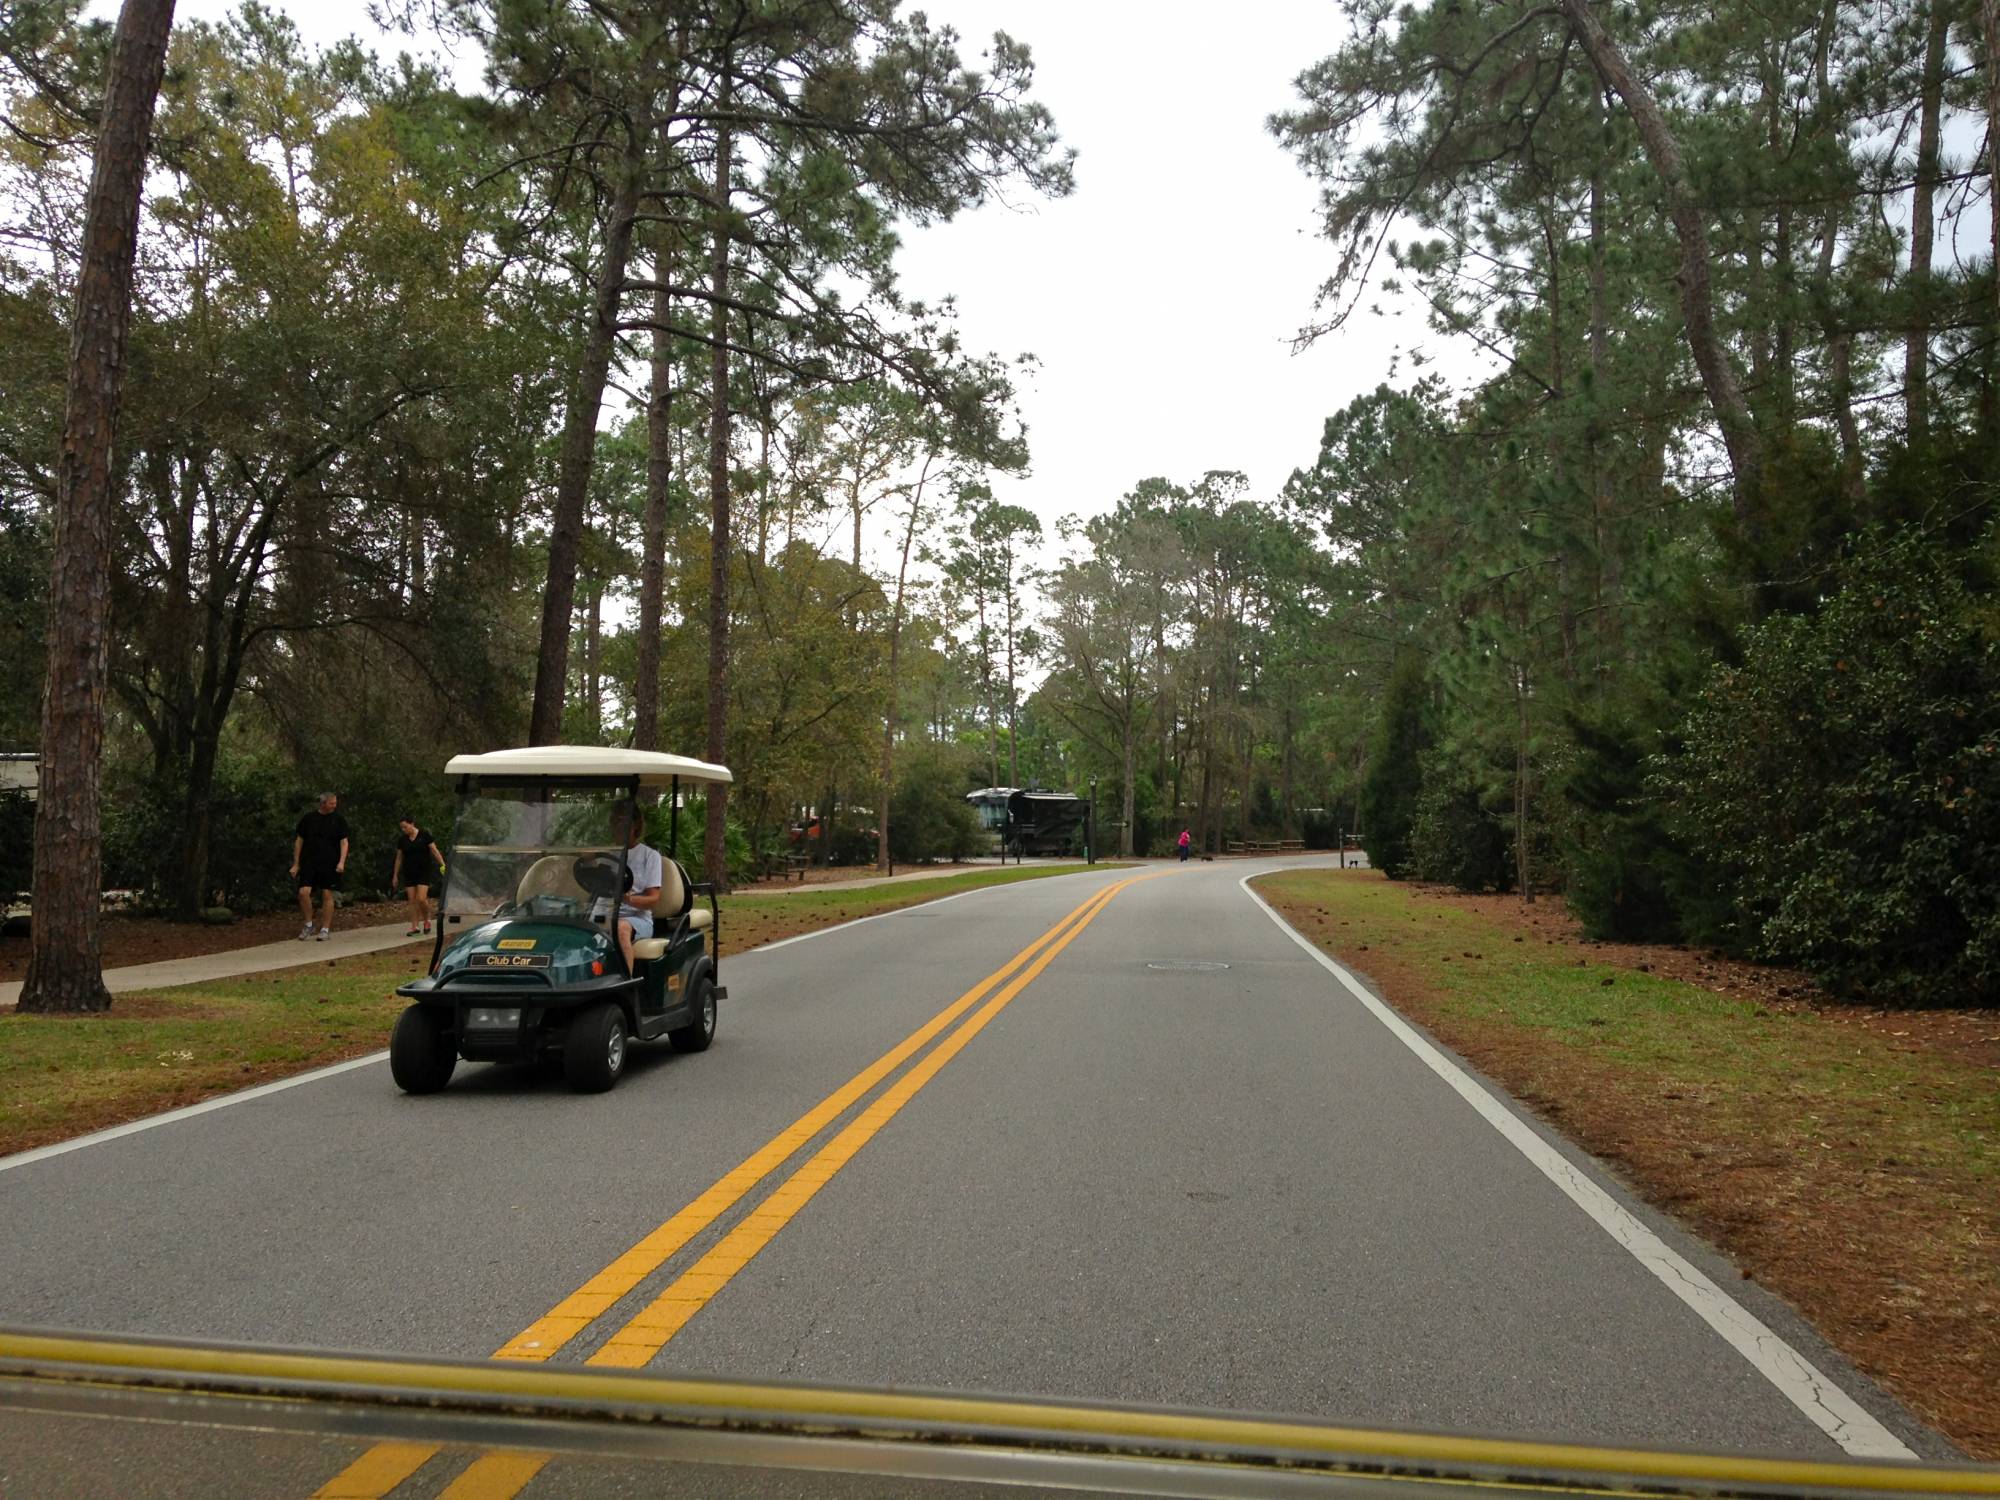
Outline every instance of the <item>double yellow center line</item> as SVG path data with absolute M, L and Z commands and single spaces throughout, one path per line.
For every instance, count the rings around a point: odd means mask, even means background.
M 586 1362 L 597 1366 L 642 1367 L 784 1228 L 825 1184 L 1125 889 L 1158 873 L 1119 880 L 1091 897 L 993 972 L 793 1122 L 750 1156 L 495 1352 L 495 1359 L 544 1362 L 568 1344 L 738 1203 L 805 1145 L 953 1025 L 964 1021 L 789 1176 L 690 1268 L 622 1326 Z M 405 1479 L 437 1450 L 432 1445 L 379 1445 L 318 1491 L 314 1500 L 374 1500 Z M 530 1469 L 513 1488 L 482 1486 L 452 1493 L 498 1497 L 513 1494 L 534 1472 Z

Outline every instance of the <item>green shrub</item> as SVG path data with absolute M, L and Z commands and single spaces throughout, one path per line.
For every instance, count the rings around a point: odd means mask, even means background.
M 1647 788 L 1649 748 L 1658 744 L 1658 734 L 1627 721 L 1606 726 L 1573 721 L 1569 727 L 1576 746 L 1575 763 L 1565 785 L 1571 818 L 1565 889 L 1569 908 L 1591 938 L 1629 942 L 1692 941 L 1706 946 L 1737 947 L 1729 928 L 1732 906 L 1710 867 L 1702 844 L 1687 845 L 1666 826 L 1658 800 Z
M 871 865 L 875 863 L 879 844 L 879 830 L 872 818 L 843 807 L 831 822 L 827 860 L 833 866 Z
M 1431 741 L 1427 725 L 1430 688 L 1423 661 L 1414 651 L 1400 654 L 1387 686 L 1378 729 L 1360 799 L 1363 839 L 1370 864 L 1395 880 L 1411 874 L 1410 836 L 1421 786 L 1420 759 Z
M 2000 647 L 1947 559 L 1907 537 L 1871 546 L 1815 616 L 1774 618 L 1750 632 L 1742 665 L 1716 671 L 1686 723 L 1684 753 L 1661 762 L 1655 782 L 1671 800 L 1668 826 L 1685 844 L 1709 849 L 1740 940 L 1761 957 L 1801 965 L 1835 988 L 1898 1003 L 2000 1002 Z
M 1515 881 L 1509 827 L 1484 804 L 1479 786 L 1459 769 L 1430 756 L 1425 766 L 1409 837 L 1409 870 L 1418 879 L 1447 883 L 1467 893 L 1509 889 Z
M 1311 850 L 1331 850 L 1337 848 L 1341 832 L 1336 814 L 1322 810 L 1307 810 L 1300 815 L 1300 834 L 1306 847 Z
M 910 863 L 962 859 L 976 852 L 985 841 L 975 812 L 964 799 L 966 778 L 960 756 L 925 746 L 904 752 L 890 804 L 890 844 L 893 860 Z

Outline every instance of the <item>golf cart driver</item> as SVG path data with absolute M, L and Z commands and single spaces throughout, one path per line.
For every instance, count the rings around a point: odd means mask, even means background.
M 611 832 L 625 844 L 625 861 L 620 904 L 616 921 L 617 941 L 628 973 L 636 972 L 634 940 L 652 937 L 655 910 L 662 894 L 663 862 L 661 855 L 641 841 L 645 822 L 636 804 L 626 799 L 614 805 Z
M 447 1084 L 458 1059 L 515 1062 L 558 1056 L 573 1087 L 590 1093 L 610 1088 L 622 1072 L 629 1043 L 667 1038 L 681 1051 L 704 1051 L 714 1035 L 718 1001 L 715 892 L 646 844 L 642 793 L 661 793 L 669 818 L 669 845 L 677 829 L 681 781 L 729 783 L 725 767 L 657 752 L 562 746 L 546 746 L 454 757 L 445 768 L 458 779 L 459 804 L 430 974 L 397 989 L 411 1004 L 398 1021 L 391 1042 L 392 1073 L 407 1093 L 435 1093 Z

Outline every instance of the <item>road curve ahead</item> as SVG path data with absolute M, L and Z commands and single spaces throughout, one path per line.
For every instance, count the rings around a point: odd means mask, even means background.
M 0 1323 L 452 1357 L 1132 1402 L 1586 1442 L 1822 1456 L 1950 1452 L 1717 1257 L 1631 1201 L 1596 1165 L 1485 1095 L 1307 952 L 1239 883 L 1272 863 L 1105 870 L 997 888 L 828 931 L 728 961 L 720 1035 L 708 1054 L 642 1053 L 614 1093 L 582 1098 L 535 1070 L 469 1067 L 437 1098 L 400 1096 L 382 1062 L 61 1154 L 0 1166 Z M 1594 1193 L 1667 1255 L 1650 1263 L 1583 1201 Z M 1676 1293 L 1675 1278 L 1704 1276 L 1727 1292 L 1723 1313 Z

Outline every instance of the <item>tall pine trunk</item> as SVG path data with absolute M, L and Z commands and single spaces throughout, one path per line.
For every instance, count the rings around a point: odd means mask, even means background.
M 1131 858 L 1133 851 L 1136 806 L 1135 789 L 1138 731 L 1136 703 L 1129 694 L 1126 701 L 1123 728 L 1120 857 Z
M 174 13 L 174 0 L 125 0 L 114 34 L 100 129 L 86 209 L 69 355 L 65 417 L 58 460 L 37 814 L 34 835 L 32 948 L 18 1009 L 24 1012 L 103 1010 L 112 1003 L 101 974 L 101 779 L 107 685 L 114 446 L 131 313 L 133 267 L 150 132 Z
M 658 749 L 660 648 L 663 617 L 665 548 L 673 465 L 671 296 L 667 289 L 673 278 L 676 232 L 661 225 L 657 237 L 651 310 L 650 379 L 647 406 L 647 495 L 641 519 L 639 592 L 637 600 L 633 748 L 651 751 Z M 679 65 L 688 36 L 684 26 L 675 38 L 675 73 L 661 115 L 661 146 L 664 153 L 673 151 L 668 131 L 679 110 L 685 78 Z
M 1703 208 L 1689 179 L 1680 148 L 1650 90 L 1636 76 L 1586 0 L 1561 0 L 1562 7 L 1601 80 L 1622 98 L 1662 187 L 1682 254 L 1676 278 L 1681 288 L 1687 342 L 1721 430 L 1732 473 L 1735 516 L 1745 536 L 1754 543 L 1762 538 L 1762 441 L 1721 337 L 1715 326 L 1710 276 L 1711 251 Z
M 1911 312 L 1906 334 L 1904 383 L 1907 447 L 1921 451 L 1928 441 L 1928 347 L 1931 330 L 1931 282 L 1935 233 L 1934 200 L 1941 173 L 1940 154 L 1940 122 L 1948 24 L 1947 6 L 1940 0 L 1932 0 L 1928 10 L 1924 67 L 1921 84 L 1918 156 L 1913 188 L 1909 288 Z
M 601 737 L 602 719 L 602 641 L 604 585 L 602 579 L 593 577 L 587 583 L 583 681 L 587 707 L 588 732 L 593 740 Z
M 903 620 L 908 566 L 921 513 L 922 496 L 933 457 L 927 456 L 912 497 L 899 566 L 888 639 L 888 670 L 881 763 L 881 790 L 878 799 L 878 867 L 884 874 L 890 871 L 891 798 L 894 785 L 894 733 L 898 710 L 900 628 Z
M 1530 904 L 1535 900 L 1529 851 L 1528 820 L 1530 765 L 1529 761 L 1530 731 L 1527 713 L 1527 678 L 1525 666 L 1516 668 L 1516 693 L 1517 727 L 1515 790 L 1515 848 L 1517 881 L 1523 902 Z
M 614 353 L 619 313 L 624 288 L 643 163 L 639 144 L 633 141 L 620 162 L 593 299 L 592 318 L 581 362 L 565 413 L 557 491 L 553 513 L 529 739 L 533 745 L 556 743 L 561 735 L 578 564 L 601 405 Z
M 1211 689 L 1205 707 L 1197 705 L 1202 717 L 1202 728 L 1199 740 L 1201 767 L 1196 844 L 1198 852 L 1206 853 L 1216 851 L 1212 842 L 1213 739 L 1214 695 Z
M 1620 624 L 1612 608 L 1621 591 L 1622 565 L 1612 518 L 1613 499 L 1604 404 L 1608 374 L 1609 305 L 1606 197 L 1608 112 L 1602 91 L 1594 89 L 1600 142 L 1589 185 L 1589 363 L 1592 387 L 1592 412 L 1588 427 L 1593 549 L 1595 553 L 1593 691 L 1601 692 L 1607 684 L 1609 659 L 1617 652 Z
M 1016 633 L 1017 608 L 1010 561 L 1010 570 L 1004 604 L 1006 615 L 1006 682 L 1010 785 L 1020 786 L 1018 755 L 1015 637 Z
M 657 750 L 659 725 L 659 685 L 666 534 L 672 465 L 670 299 L 666 289 L 672 268 L 670 243 L 664 235 L 657 255 L 652 310 L 654 327 L 651 334 L 651 382 L 647 411 L 648 458 L 646 503 L 642 519 L 640 582 L 636 618 L 637 650 L 633 739 L 634 749 Z
M 994 701 L 991 644 L 986 612 L 986 598 L 983 585 L 975 593 L 978 622 L 978 642 L 981 665 L 981 692 L 988 730 L 991 785 L 998 787 L 1001 783 L 1000 778 L 998 748 L 997 707 Z
M 1865 484 L 1865 462 L 1852 397 L 1851 351 L 1853 335 L 1835 309 L 1832 293 L 1834 265 L 1840 218 L 1840 205 L 1837 200 L 1828 204 L 1821 225 L 1818 259 L 1813 282 L 1813 299 L 1828 350 L 1829 368 L 1828 396 L 1841 446 L 1840 476 L 1843 495 L 1856 506 L 1862 501 Z M 1839 0 L 1825 0 L 1815 48 L 1815 126 L 1823 131 L 1835 128 L 1829 66 L 1830 53 L 1839 23 Z
M 182 920 L 195 920 L 208 903 L 209 867 L 212 838 L 213 785 L 220 740 L 215 734 L 198 732 L 187 771 L 187 785 L 184 791 L 180 838 L 181 850 L 169 895 L 174 914 Z
M 729 285 L 730 236 L 728 219 L 731 190 L 731 131 L 726 119 L 718 125 L 713 193 L 714 224 L 710 271 L 712 302 L 711 397 L 709 471 L 711 510 L 711 536 L 706 758 L 722 764 L 726 753 L 731 586 L 729 465 L 730 435 L 728 312 L 725 302 Z M 711 783 L 707 791 L 704 859 L 705 877 L 724 890 L 728 884 L 726 825 L 727 786 Z M 730 63 L 725 53 L 722 71 L 727 78 Z M 724 110 L 731 96 L 725 87 Z
M 1984 87 L 1988 118 L 1986 139 L 1989 159 L 1989 203 L 2000 203 L 2000 0 L 1980 0 L 1979 13 L 1984 55 Z M 1993 256 L 1992 273 L 1995 325 L 2000 328 L 2000 212 L 1989 211 Z

